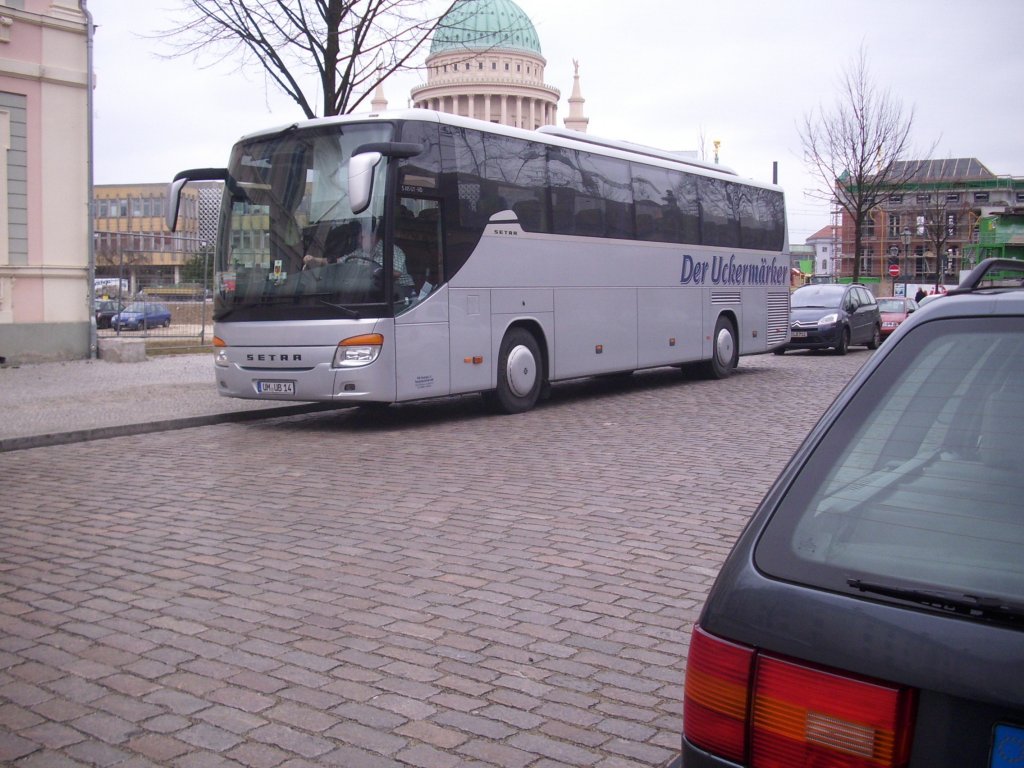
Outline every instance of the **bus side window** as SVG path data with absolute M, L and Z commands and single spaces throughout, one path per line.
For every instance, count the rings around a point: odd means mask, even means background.
M 396 219 L 395 232 L 395 243 L 406 255 L 406 268 L 413 281 L 417 298 L 423 298 L 438 287 L 443 278 L 442 264 L 440 203 L 436 200 L 402 197 L 398 208 L 404 212 Z

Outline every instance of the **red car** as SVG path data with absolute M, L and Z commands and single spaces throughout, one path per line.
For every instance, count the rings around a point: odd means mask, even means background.
M 912 298 L 897 296 L 878 298 L 877 301 L 881 316 L 881 334 L 883 339 L 889 335 L 912 313 L 919 307 Z

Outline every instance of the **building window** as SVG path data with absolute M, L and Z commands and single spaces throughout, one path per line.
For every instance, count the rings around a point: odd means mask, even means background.
M 901 234 L 901 219 L 899 214 L 890 214 L 888 218 L 888 235 L 890 239 L 898 239 Z
M 916 197 L 916 202 L 919 204 L 928 204 L 930 201 L 930 195 L 926 194 L 918 194 Z
M 958 203 L 960 199 L 959 193 L 947 193 L 946 198 L 946 203 Z
M 989 192 L 975 192 L 974 195 L 974 203 L 989 203 Z
M 861 266 L 860 270 L 862 275 L 869 275 L 873 274 L 872 269 L 872 251 L 869 247 L 862 250 L 861 262 Z
M 1024 192 L 1017 192 L 1015 196 L 1015 199 L 1017 203 L 1024 203 Z
M 496 70 L 497 68 L 497 62 L 493 62 L 492 60 L 491 65 L 492 70 Z
M 902 204 L 903 200 L 902 194 L 894 194 L 889 196 L 889 202 L 893 204 Z
M 875 237 L 875 221 L 869 216 L 864 221 L 862 225 L 862 237 Z

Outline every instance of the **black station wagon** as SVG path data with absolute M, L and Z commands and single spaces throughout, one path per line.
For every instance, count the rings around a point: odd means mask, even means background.
M 1024 765 L 1024 349 L 1024 261 L 990 260 L 981 264 L 947 297 L 915 312 L 865 364 L 822 417 L 767 494 L 721 569 L 692 634 L 685 685 L 682 767 L 689 768 L 832 768 L 1006 768 Z

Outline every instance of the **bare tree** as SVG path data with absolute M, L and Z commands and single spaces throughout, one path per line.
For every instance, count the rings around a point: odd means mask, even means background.
M 342 114 L 354 110 L 373 93 L 378 84 L 397 71 L 411 68 L 412 58 L 455 3 L 412 0 L 181 0 L 184 17 L 178 25 L 160 34 L 175 43 L 174 56 L 215 56 L 217 61 L 236 60 L 240 69 L 255 64 L 262 67 L 273 83 L 297 103 L 307 118 Z M 313 74 L 317 79 L 317 93 L 307 86 Z
M 805 116 L 800 132 L 805 161 L 813 168 L 823 184 L 816 192 L 822 197 L 839 204 L 854 225 L 853 281 L 859 281 L 863 230 L 873 212 L 884 200 L 883 190 L 907 183 L 916 170 L 916 164 L 900 162 L 908 152 L 914 111 L 905 112 L 902 104 L 887 91 L 879 91 L 871 81 L 864 46 L 843 76 L 841 92 L 832 110 L 826 112 L 823 107 Z
M 969 207 L 960 201 L 958 196 L 954 202 L 941 190 L 929 194 L 929 202 L 923 207 L 922 214 L 918 217 L 916 225 L 918 235 L 923 237 L 935 256 L 935 284 L 936 290 L 943 281 L 944 267 L 951 268 L 955 265 L 946 263 L 947 244 L 957 239 L 962 227 L 966 226 L 966 222 L 962 221 L 968 215 Z

